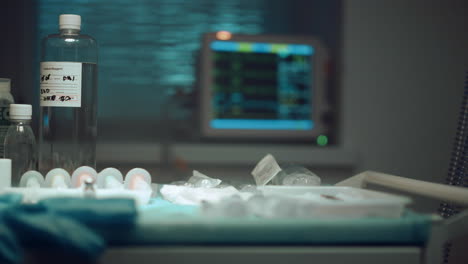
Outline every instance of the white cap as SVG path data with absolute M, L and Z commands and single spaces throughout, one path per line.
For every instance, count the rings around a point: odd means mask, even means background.
M 11 187 L 11 159 L 0 159 L 0 192 L 3 188 L 10 187 Z
M 11 83 L 10 79 L 6 78 L 0 78 L 0 92 L 10 92 Z
M 23 174 L 20 180 L 19 188 L 20 187 L 29 187 L 28 185 L 28 181 L 32 180 L 30 179 L 35 179 L 38 185 L 40 185 L 37 187 L 44 186 L 44 178 L 40 172 L 33 170 L 29 170 Z
M 94 182 L 96 181 L 97 177 L 97 173 L 94 168 L 87 166 L 82 166 L 78 168 L 72 173 L 72 186 L 75 187 L 81 187 L 87 178 L 92 178 Z
M 124 184 L 127 190 L 128 189 L 135 189 L 131 186 L 134 185 L 134 178 L 138 177 L 139 178 L 143 180 L 149 185 L 151 184 L 151 176 L 149 172 L 144 169 L 140 168 L 133 168 L 126 174 Z
M 29 120 L 31 119 L 32 111 L 32 106 L 28 104 L 11 104 L 10 107 L 10 119 L 14 119 Z
M 81 17 L 80 15 L 70 14 L 63 14 L 59 16 L 59 29 L 76 29 L 80 30 L 81 26 Z
M 105 188 L 106 186 L 106 178 L 110 176 L 110 177 L 114 177 L 118 182 L 123 183 L 123 176 L 121 172 L 117 169 L 115 168 L 110 167 L 106 168 L 99 173 L 97 179 L 97 186 L 100 188 Z
M 45 186 L 53 188 L 67 188 L 71 186 L 71 178 L 68 172 L 65 170 L 61 168 L 54 168 L 47 173 L 45 179 Z M 58 185 L 54 185 L 57 184 L 58 182 Z M 62 184 L 62 186 L 59 185 Z

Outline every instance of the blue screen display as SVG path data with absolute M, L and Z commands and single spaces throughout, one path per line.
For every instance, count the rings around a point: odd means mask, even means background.
M 213 113 L 210 123 L 211 128 L 216 129 L 269 130 L 311 130 L 315 127 L 312 118 L 312 88 L 314 47 L 303 44 L 293 44 L 254 42 L 220 41 L 213 41 L 209 44 L 213 52 L 212 64 L 213 64 L 211 101 Z

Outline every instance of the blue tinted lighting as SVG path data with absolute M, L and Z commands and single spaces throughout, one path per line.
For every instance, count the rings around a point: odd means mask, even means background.
M 44 114 L 43 117 L 43 124 L 45 127 L 49 127 L 49 119 L 48 114 Z
M 237 51 L 239 46 L 239 44 L 235 42 L 227 41 L 213 41 L 211 44 L 211 48 L 216 51 Z
M 215 119 L 210 122 L 211 127 L 215 129 L 232 129 L 255 130 L 311 130 L 314 126 L 313 121 L 309 120 L 270 120 L 266 119 L 264 120 L 256 119 L 258 120 L 248 119 Z
M 292 55 L 303 55 L 307 56 L 309 55 L 313 55 L 314 49 L 312 46 L 303 44 L 283 44 L 263 43 L 251 42 L 251 52 L 258 53 L 278 53 L 285 52 Z M 213 41 L 210 45 L 212 50 L 216 51 L 227 52 L 241 52 L 241 47 L 239 42 L 231 41 Z M 274 49 L 272 45 L 283 45 L 285 46 L 284 50 L 280 51 Z M 241 43 L 247 43 L 246 41 Z
M 271 46 L 269 44 L 263 43 L 254 43 L 252 46 L 252 51 L 258 53 L 269 53 L 271 49 Z

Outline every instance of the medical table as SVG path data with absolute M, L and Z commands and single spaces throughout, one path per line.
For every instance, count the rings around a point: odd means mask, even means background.
M 249 220 L 236 219 L 212 220 L 203 220 L 189 217 L 193 209 L 189 206 L 176 206 L 160 201 L 142 211 L 138 220 L 138 231 L 128 233 L 124 240 L 115 242 L 100 259 L 100 263 L 255 263 L 381 263 L 421 263 L 431 264 L 440 263 L 442 259 L 443 245 L 446 241 L 468 234 L 468 210 L 448 219 L 444 220 L 436 215 L 423 215 L 407 211 L 400 219 L 366 219 L 300 220 L 296 219 L 272 220 L 259 219 Z M 368 171 L 357 175 L 337 184 L 341 186 L 349 186 L 363 188 L 369 183 L 458 204 L 464 206 L 468 206 L 468 191 L 462 188 L 431 183 L 375 172 Z M 161 212 L 157 215 L 151 214 L 153 210 Z
M 62 262 L 75 263 L 159 263 L 168 261 L 178 263 L 285 263 L 424 263 L 429 264 L 441 262 L 443 245 L 446 241 L 468 233 L 468 211 L 463 212 L 446 220 L 434 215 L 419 214 L 408 210 L 399 218 L 323 219 L 285 219 L 241 218 L 205 218 L 197 214 L 198 206 L 176 205 L 156 197 L 150 204 L 136 208 L 128 199 L 99 200 L 71 199 L 57 199 L 45 200 L 33 206 L 14 206 L 3 212 L 2 219 L 10 229 L 15 230 L 20 242 L 27 244 L 25 263 L 54 263 L 62 253 Z M 339 183 L 339 186 L 366 187 L 367 182 L 399 190 L 404 190 L 464 206 L 468 206 L 468 189 L 425 182 L 374 172 L 365 172 Z M 8 241 L 7 232 L 2 235 L 0 247 L 5 253 L 5 245 L 14 251 L 14 240 Z M 0 208 L 10 200 L 18 199 L 12 196 L 0 198 Z M 48 231 L 44 237 L 43 229 Z

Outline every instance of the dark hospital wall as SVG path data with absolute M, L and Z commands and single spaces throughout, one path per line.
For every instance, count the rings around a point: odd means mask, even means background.
M 36 3 L 33 1 L 12 1 L 9 0 L 1 2 L 0 15 L 0 32 L 1 36 L 0 47 L 0 78 L 12 78 L 12 86 L 11 90 L 16 102 L 23 103 L 31 103 L 34 94 L 38 95 L 38 91 L 36 91 L 33 76 L 35 69 L 34 60 L 36 56 L 32 47 L 36 45 L 36 27 L 35 29 L 36 15 L 35 9 Z
M 466 31 L 468 27 L 468 2 L 460 0 L 456 1 L 419 0 L 407 1 L 365 1 L 344 1 L 343 72 L 342 86 L 343 94 L 343 118 L 346 144 L 359 152 L 361 161 L 360 170 L 370 169 L 428 181 L 443 182 L 447 174 L 449 161 L 463 89 L 465 74 L 468 69 L 468 35 Z M 468 238 L 456 241 L 449 263 L 466 263 Z M 439 203 L 416 198 L 421 209 L 434 212 Z
M 446 176 L 452 141 L 455 135 L 456 122 L 464 84 L 464 79 L 468 61 L 468 36 L 466 32 L 468 21 L 466 14 L 468 7 L 467 1 L 417 1 L 346 1 L 344 6 L 343 77 L 342 81 L 343 97 L 343 119 L 345 134 L 344 142 L 351 148 L 358 150 L 362 161 L 360 168 L 380 171 L 423 180 L 442 182 Z

